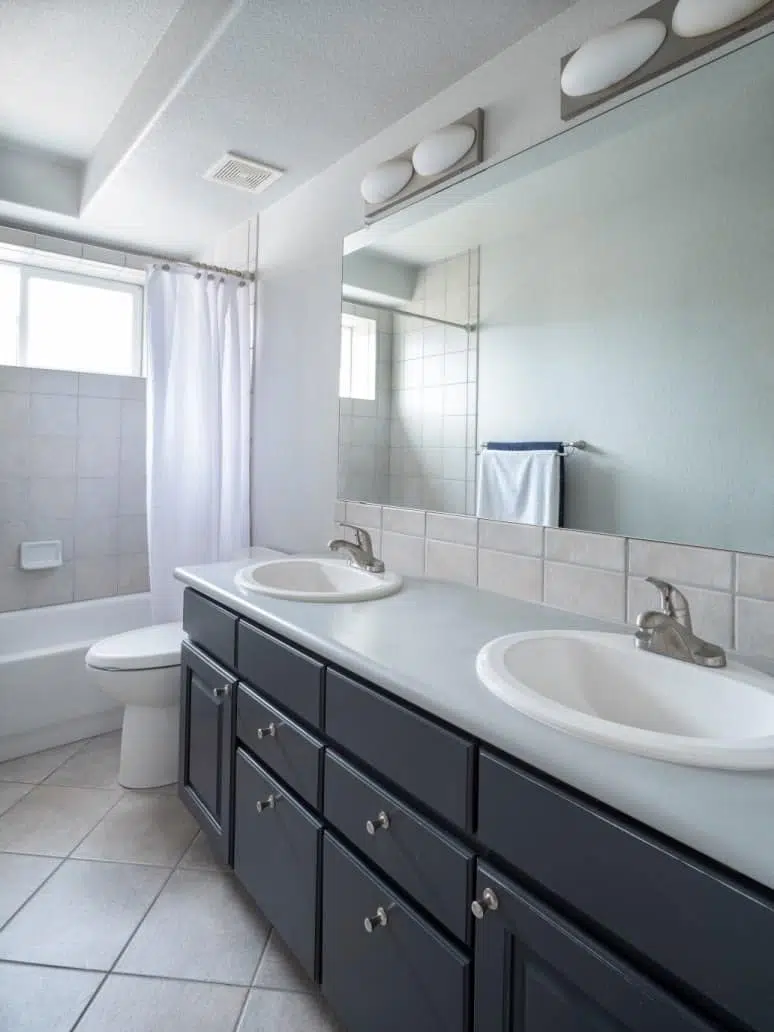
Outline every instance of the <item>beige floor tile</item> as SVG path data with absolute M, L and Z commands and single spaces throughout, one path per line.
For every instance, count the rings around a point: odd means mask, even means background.
M 4 813 L 30 791 L 32 790 L 33 786 L 29 784 L 15 783 L 0 783 L 0 816 Z
M 147 978 L 119 975 L 113 975 L 107 979 L 78 1026 L 77 1032 L 180 1032 L 232 1032 L 239 1016 L 245 997 L 245 989 L 238 987 Z
M 28 963 L 109 970 L 143 917 L 167 876 L 165 869 L 143 866 L 70 860 L 64 863 L 41 889 L 0 932 L 0 958 Z M 170 937 L 165 934 L 161 946 Z
M 70 787 L 99 788 L 118 788 L 117 776 L 120 752 L 120 732 L 115 732 L 89 740 L 46 779 L 46 784 Z
M 249 985 L 271 929 L 229 874 L 212 871 L 178 870 L 172 876 L 121 958 L 116 969 L 121 972 L 245 985 Z
M 77 742 L 0 763 L 0 781 L 23 782 L 33 784 L 39 784 L 54 771 L 79 750 L 83 743 Z
M 200 831 L 180 861 L 179 868 L 221 870 L 226 868 L 214 856 L 207 837 Z
M 121 792 L 42 785 L 34 788 L 0 818 L 0 851 L 60 856 L 68 855 L 118 800 Z
M 72 856 L 82 858 L 152 864 L 173 868 L 192 842 L 197 830 L 196 822 L 176 797 L 163 795 L 142 795 L 126 794 L 83 841 Z
M 6 922 L 58 866 L 61 861 L 55 858 L 42 857 L 7 853 L 0 853 L 0 927 L 2 927 Z
M 0 963 L 0 1029 L 4 1032 L 70 1032 L 100 983 L 102 975 L 89 972 Z
M 270 990 L 254 989 L 250 992 L 243 1017 L 238 1027 L 238 1032 L 343 1032 L 321 995 L 281 992 Z
M 298 992 L 315 993 L 317 989 L 314 983 L 285 945 L 274 929 L 261 961 L 254 982 L 255 987 Z

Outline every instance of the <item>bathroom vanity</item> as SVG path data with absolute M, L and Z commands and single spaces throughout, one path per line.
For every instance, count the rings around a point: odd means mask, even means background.
M 177 572 L 189 586 L 185 592 L 179 792 L 216 849 L 325 995 L 348 1032 L 704 1032 L 721 1029 L 769 1032 L 774 1022 L 774 894 L 771 887 L 702 853 L 702 830 L 732 791 L 750 802 L 744 820 L 768 822 L 759 791 L 770 775 L 689 770 L 578 742 L 537 763 L 542 741 L 562 743 L 562 734 L 511 717 L 498 700 L 484 700 L 474 672 L 469 636 L 513 626 L 517 614 L 534 626 L 599 627 L 599 623 L 449 585 L 408 582 L 402 594 L 370 604 L 325 606 L 251 597 L 233 587 L 234 563 Z M 601 784 L 618 764 L 616 807 L 575 779 L 556 777 L 557 766 L 595 760 Z M 753 829 L 739 853 L 749 855 L 748 872 L 774 866 L 764 838 Z M 642 821 L 648 798 L 664 802 L 663 819 Z M 686 815 L 685 831 L 676 832 L 681 807 Z M 428 701 L 420 705 L 420 681 Z

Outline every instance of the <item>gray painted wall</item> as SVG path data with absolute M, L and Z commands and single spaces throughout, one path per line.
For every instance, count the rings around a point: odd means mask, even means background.
M 765 162 L 761 161 L 757 187 L 748 161 L 743 183 L 725 175 L 720 186 L 708 182 L 702 170 L 654 197 L 646 192 L 641 205 L 609 211 L 604 219 L 538 225 L 525 234 L 481 248 L 480 439 L 587 439 L 594 449 L 567 460 L 567 526 L 577 528 L 761 552 L 774 551 L 774 443 L 771 432 L 771 400 L 774 395 L 774 295 L 770 279 L 774 264 L 774 223 Z

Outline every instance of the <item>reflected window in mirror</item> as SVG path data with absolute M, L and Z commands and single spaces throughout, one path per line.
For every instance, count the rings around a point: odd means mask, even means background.
M 340 398 L 367 400 L 373 401 L 376 397 L 376 346 L 377 324 L 375 319 L 352 315 L 344 313 L 342 317 L 341 356 L 339 393 Z

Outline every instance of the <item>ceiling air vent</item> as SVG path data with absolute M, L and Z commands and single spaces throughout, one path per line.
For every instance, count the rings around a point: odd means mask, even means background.
M 283 175 L 283 170 L 228 152 L 224 157 L 218 160 L 204 175 L 204 179 L 256 194 L 266 189 Z

